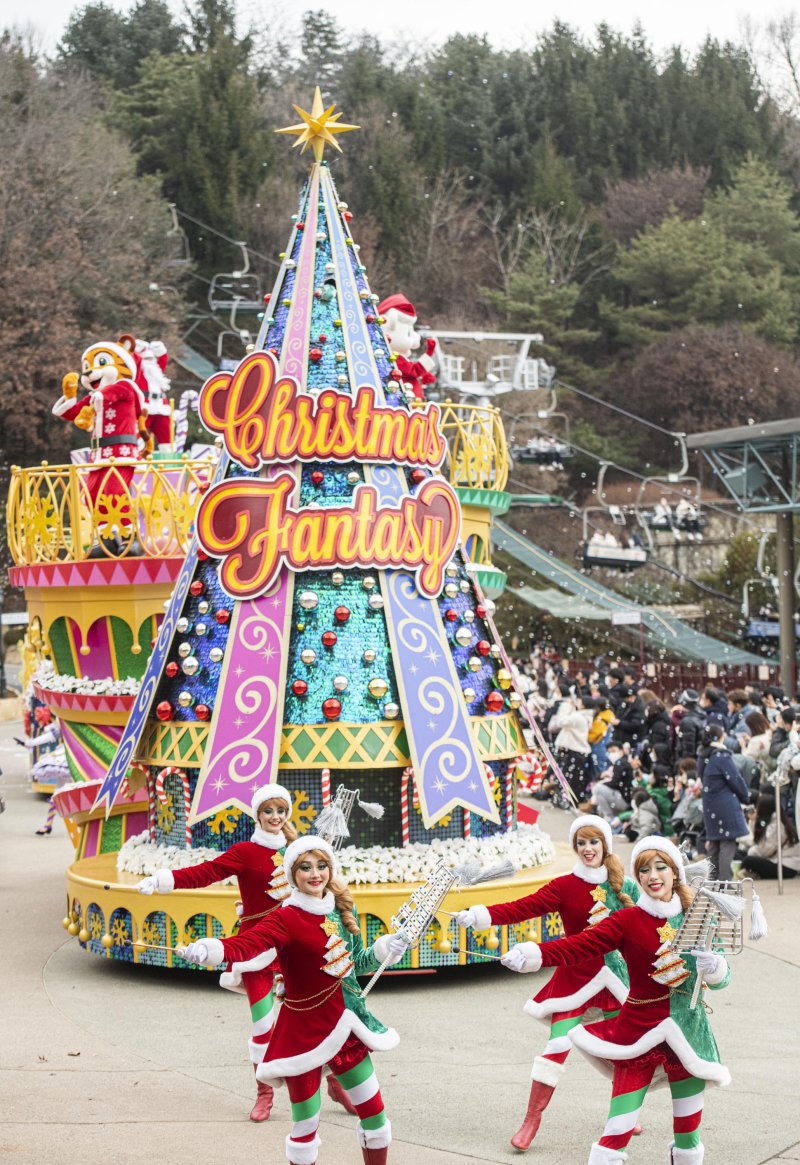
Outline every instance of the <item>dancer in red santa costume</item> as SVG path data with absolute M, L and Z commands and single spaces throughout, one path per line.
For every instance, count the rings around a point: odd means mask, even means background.
M 704 1151 L 699 1132 L 706 1084 L 727 1086 L 731 1076 L 721 1061 L 702 1000 L 693 1010 L 690 1005 L 698 973 L 712 990 L 727 986 L 730 976 L 725 956 L 714 951 L 697 949 L 682 957 L 670 946 L 695 895 L 688 885 L 682 856 L 674 844 L 661 836 L 649 836 L 637 842 L 632 852 L 632 869 L 642 892 L 635 908 L 620 911 L 582 934 L 543 944 L 523 943 L 511 949 L 502 959 L 514 971 L 535 971 L 544 966 L 569 967 L 618 949 L 626 961 L 630 978 L 630 992 L 617 1017 L 571 1029 L 570 1039 L 603 1073 L 613 1073 L 612 1097 L 609 1117 L 600 1140 L 591 1146 L 588 1165 L 616 1165 L 628 1159 L 625 1151 L 649 1086 L 668 1083 L 672 1098 L 674 1136 L 669 1158 L 672 1165 L 703 1165 Z
M 366 949 L 362 942 L 352 897 L 342 878 L 331 846 L 319 836 L 304 836 L 287 847 L 283 864 L 291 893 L 281 906 L 247 932 L 226 940 L 205 939 L 190 945 L 181 953 L 190 962 L 213 966 L 227 960 L 234 974 L 241 960 L 252 960 L 266 951 L 279 957 L 285 984 L 285 996 L 258 1078 L 271 1083 L 285 1079 L 292 1108 L 292 1129 L 286 1140 L 286 1157 L 294 1165 L 314 1165 L 319 1148 L 320 1084 L 324 1067 L 334 1073 L 359 1115 L 358 1136 L 365 1165 L 385 1165 L 391 1133 L 369 1051 L 391 1049 L 400 1041 L 396 1032 L 383 1026 L 366 1008 L 355 975 L 373 972 L 388 958 L 392 964 L 402 958 L 408 944 L 400 935 L 383 935 Z
M 81 373 L 67 373 L 62 380 L 62 395 L 52 408 L 53 414 L 73 422 L 91 434 L 90 462 L 102 466 L 87 475 L 84 481 L 94 515 L 95 526 L 112 525 L 111 513 L 126 536 L 125 552 L 131 555 L 143 553 L 137 539 L 130 540 L 131 524 L 130 489 L 135 467 L 129 461 L 139 456 L 138 443 L 140 437 L 148 444 L 144 395 L 133 381 L 136 374 L 136 365 L 129 351 L 119 342 L 104 341 L 88 347 L 83 353 Z M 121 552 L 122 547 L 110 536 L 104 539 L 105 549 L 96 543 L 90 556 L 97 557 Z M 79 384 L 87 394 L 78 399 Z M 124 463 L 110 465 L 111 458 Z
M 237 843 L 218 857 L 191 867 L 173 870 L 162 869 L 138 882 L 137 888 L 142 894 L 168 893 L 175 889 L 198 889 L 232 876 L 236 876 L 242 898 L 242 910 L 239 934 L 246 934 L 280 905 L 290 893 L 283 866 L 283 857 L 287 844 L 298 837 L 291 820 L 292 798 L 287 789 L 277 784 L 268 784 L 257 789 L 252 798 L 251 813 L 256 826 L 249 841 Z M 273 954 L 262 950 L 254 959 L 220 975 L 220 985 L 232 991 L 247 994 L 253 1026 L 249 1043 L 249 1055 L 255 1071 L 264 1059 L 275 1020 L 274 976 L 277 969 Z M 268 1120 L 273 1104 L 273 1091 L 269 1083 L 257 1080 L 257 1099 L 249 1117 L 253 1122 Z
M 165 370 L 169 359 L 167 349 L 162 341 L 137 339 L 131 333 L 120 336 L 119 341 L 131 354 L 136 366 L 135 381 L 143 395 L 147 413 L 147 427 L 154 439 L 156 447 L 162 452 L 174 451 L 172 402 L 169 398 L 170 382 Z
M 571 873 L 554 879 L 539 891 L 513 902 L 487 908 L 479 904 L 459 913 L 458 925 L 483 930 L 495 925 L 510 925 L 558 911 L 567 935 L 577 935 L 618 911 L 639 893 L 635 884 L 624 876 L 622 862 L 612 853 L 612 835 L 608 823 L 596 815 L 583 815 L 572 821 L 569 840 L 578 857 Z M 549 1026 L 549 1039 L 543 1053 L 534 1058 L 528 1107 L 522 1125 L 510 1141 L 518 1150 L 527 1150 L 536 1136 L 543 1114 L 564 1071 L 564 1065 L 571 1049 L 569 1034 L 589 1008 L 601 1009 L 607 1016 L 615 1015 L 628 994 L 626 968 L 617 951 L 583 960 L 580 965 L 559 968 L 546 985 L 524 1007 L 525 1012 Z
M 407 392 L 420 401 L 425 399 L 424 386 L 435 383 L 436 378 L 433 372 L 436 363 L 433 358 L 437 342 L 430 336 L 426 341 L 424 354 L 416 361 L 410 359 L 412 352 L 420 346 L 421 338 L 415 330 L 417 319 L 416 308 L 400 293 L 389 297 L 379 304 L 378 311 L 383 318 L 382 329 L 391 352 L 396 356 L 395 368 Z

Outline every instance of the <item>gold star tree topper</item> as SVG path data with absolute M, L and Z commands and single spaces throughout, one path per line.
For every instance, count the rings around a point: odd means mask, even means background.
M 319 86 L 316 86 L 310 114 L 296 105 L 292 106 L 302 119 L 300 124 L 277 129 L 276 133 L 296 136 L 297 140 L 293 143 L 294 147 L 301 146 L 301 153 L 305 153 L 308 148 L 312 147 L 316 161 L 321 162 L 325 146 L 329 145 L 341 153 L 341 149 L 334 135 L 359 129 L 359 126 L 339 122 L 342 113 L 334 113 L 335 103 L 324 109 Z

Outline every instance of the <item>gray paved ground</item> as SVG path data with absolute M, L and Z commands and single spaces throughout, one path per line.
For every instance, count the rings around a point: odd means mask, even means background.
M 246 1120 L 254 1087 L 245 1057 L 246 1003 L 216 987 L 212 977 L 144 971 L 86 955 L 61 927 L 65 904 L 62 873 L 73 852 L 61 824 L 50 838 L 34 837 L 45 803 L 27 792 L 25 758 L 9 738 L 19 725 L 0 725 L 0 786 L 9 807 L 0 818 L 0 897 L 4 942 L 0 1079 L 0 1158 L 21 1165 L 74 1165 L 86 1161 L 124 1165 L 162 1160 L 181 1165 L 282 1159 L 289 1106 L 281 1091 L 269 1124 L 254 1126 Z M 522 1014 L 521 1007 L 535 980 L 488 966 L 445 978 L 384 981 L 372 996 L 375 1012 L 401 1032 L 400 1048 L 375 1060 L 396 1137 L 389 1157 L 394 1165 L 452 1165 L 456 1163 L 521 1161 L 507 1143 L 525 1108 L 531 1058 L 543 1046 L 545 1028 Z M 800 1160 L 800 1022 L 800 946 L 796 937 L 800 884 L 789 882 L 780 901 L 773 885 L 761 884 L 772 932 L 766 942 L 735 959 L 732 987 L 714 998 L 713 1028 L 735 1083 L 708 1096 L 704 1129 L 708 1165 L 755 1165 Z M 605 1120 L 609 1085 L 576 1055 L 527 1158 L 543 1165 L 582 1165 Z M 666 1095 L 654 1094 L 644 1108 L 645 1132 L 628 1153 L 631 1165 L 667 1165 L 670 1122 Z M 347 1165 L 360 1161 L 351 1118 L 324 1100 L 320 1165 Z M 545 821 L 556 840 L 566 836 L 567 817 L 552 810 Z

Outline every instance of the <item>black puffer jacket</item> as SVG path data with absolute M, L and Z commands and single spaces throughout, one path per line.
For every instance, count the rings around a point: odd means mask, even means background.
M 655 762 L 671 767 L 673 762 L 672 726 L 669 715 L 664 708 L 656 708 L 651 705 L 646 711 L 645 718 L 645 747 L 651 749 L 655 755 Z
M 676 730 L 675 759 L 679 760 L 685 757 L 696 757 L 701 744 L 702 731 L 706 723 L 705 713 L 699 708 L 687 710 L 679 722 Z

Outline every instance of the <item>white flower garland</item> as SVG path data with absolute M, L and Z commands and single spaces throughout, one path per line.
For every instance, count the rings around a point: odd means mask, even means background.
M 137 695 L 141 681 L 133 677 L 116 680 L 110 677 L 96 680 L 57 673 L 52 662 L 47 660 L 41 662 L 32 676 L 32 681 L 45 690 L 64 693 L 117 696 L 122 695 Z
M 480 839 L 434 839 L 430 844 L 416 843 L 407 847 L 387 847 L 376 845 L 362 850 L 352 845 L 342 849 L 338 855 L 344 876 L 351 885 L 381 884 L 425 881 L 441 860 L 450 867 L 476 861 L 484 870 L 504 860 L 510 860 L 516 871 L 537 867 L 553 860 L 556 855 L 550 838 L 536 826 L 520 825 L 516 830 Z M 117 869 L 142 876 L 151 874 L 162 868 L 175 869 L 190 867 L 219 856 L 219 851 L 206 848 L 188 849 L 179 846 L 158 844 L 150 841 L 148 833 L 144 832 L 128 840 L 118 853 Z M 228 878 L 224 884 L 233 884 L 235 878 Z

